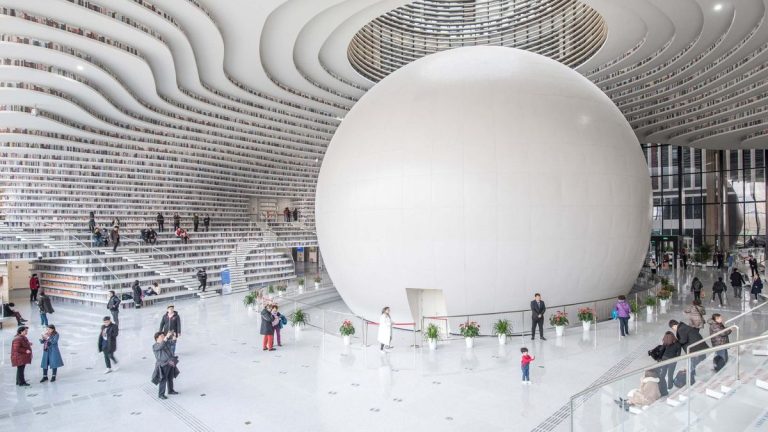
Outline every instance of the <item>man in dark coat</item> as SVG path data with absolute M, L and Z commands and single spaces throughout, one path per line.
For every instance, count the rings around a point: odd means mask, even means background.
M 120 238 L 119 227 L 115 226 L 112 230 L 110 234 L 110 240 L 112 241 L 113 247 L 113 252 L 115 252 L 120 242 Z
M 178 376 L 179 372 L 177 366 L 178 358 L 173 355 L 170 347 L 170 343 L 173 339 L 172 335 L 167 337 L 163 332 L 156 332 L 154 336 L 155 342 L 153 346 L 153 350 L 156 360 L 155 366 L 151 381 L 156 384 L 159 384 L 158 395 L 158 399 L 168 399 L 165 395 L 166 386 L 170 395 L 176 395 L 179 393 L 174 390 L 174 385 L 173 380 Z
M 755 275 L 759 275 L 758 263 L 756 259 L 753 255 L 750 254 L 749 257 L 748 262 L 750 267 L 751 273 L 751 277 L 754 277 Z
M 95 220 L 95 215 L 93 211 L 92 210 L 89 214 L 89 232 L 93 233 L 96 225 Z
M 116 366 L 118 362 L 114 355 L 117 348 L 116 341 L 118 334 L 118 328 L 116 324 L 112 323 L 110 317 L 104 316 L 103 321 L 98 339 L 98 351 L 104 354 L 106 369 L 105 373 L 112 373 L 112 367 L 111 362 L 114 362 Z M 117 365 L 114 369 L 117 370 Z
M 172 353 L 175 355 L 176 344 L 181 332 L 181 322 L 179 314 L 175 310 L 173 305 L 167 306 L 167 312 L 161 320 L 159 331 L 173 336 L 173 339 L 166 341 L 170 348 Z
M 180 217 L 178 213 L 176 213 L 175 215 L 174 213 L 173 220 L 174 224 L 173 229 L 175 232 L 180 226 Z
M 723 277 L 718 277 L 718 281 L 713 284 L 713 294 L 711 302 L 714 302 L 716 296 L 719 298 L 720 306 L 723 307 L 723 292 L 727 291 L 727 286 L 723 281 Z
M 204 227 L 206 232 L 208 232 L 210 227 L 210 221 L 211 221 L 210 217 L 206 214 L 203 220 Z
M 44 292 L 40 292 L 39 299 L 37 304 L 39 311 L 41 322 L 41 326 L 48 326 L 48 319 L 47 314 L 54 312 L 50 298 Z
M 200 284 L 198 288 L 202 291 L 200 292 L 205 292 L 207 285 L 207 274 L 204 268 L 200 268 L 197 273 L 196 275 L 198 280 Z
M 38 291 L 40 287 L 40 283 L 39 279 L 36 274 L 32 274 L 32 275 L 29 281 L 30 295 L 30 301 L 37 301 L 37 299 Z
M 268 307 L 270 305 L 265 305 L 264 309 L 260 312 L 261 320 L 260 334 L 263 335 L 263 350 L 274 351 L 273 342 L 274 326 L 273 322 L 275 319 Z
M 730 281 L 731 285 L 734 290 L 734 297 L 738 298 L 742 298 L 742 288 L 745 281 L 742 275 L 734 265 L 733 271 L 730 276 Z
M 703 338 L 699 332 L 699 329 L 675 320 L 669 320 L 669 326 L 673 332 L 675 332 L 679 343 L 684 351 L 688 354 L 709 348 L 705 341 L 703 343 Z M 695 382 L 695 370 L 697 366 L 706 356 L 702 355 L 703 356 L 691 357 L 691 369 L 690 373 L 692 386 Z
M 119 326 L 119 306 L 121 301 L 120 299 L 113 290 L 109 290 L 109 297 L 107 305 L 107 309 L 111 312 L 112 317 L 116 326 Z
M 532 329 L 531 340 L 535 339 L 536 328 L 538 324 L 541 341 L 546 339 L 543 334 L 543 330 L 544 314 L 546 310 L 545 303 L 541 299 L 541 295 L 537 292 L 533 301 L 531 301 L 532 323 Z
M 160 213 L 158 212 L 156 219 L 158 226 L 158 231 L 163 232 L 164 230 L 164 216 Z
M 132 294 L 134 302 L 134 307 L 137 308 L 141 308 L 143 304 L 142 300 L 143 294 L 143 293 L 138 280 L 135 280 L 134 284 L 132 286 Z
M 196 232 L 198 231 L 199 224 L 200 220 L 199 221 L 199 217 L 196 213 L 194 214 L 193 215 L 193 231 Z

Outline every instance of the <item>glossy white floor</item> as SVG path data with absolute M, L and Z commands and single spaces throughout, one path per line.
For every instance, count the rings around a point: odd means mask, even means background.
M 165 305 L 122 311 L 117 355 L 120 370 L 105 376 L 102 357 L 95 350 L 100 321 L 106 310 L 60 305 L 49 320 L 59 328 L 65 364 L 56 383 L 39 384 L 41 351 L 38 345 L 27 375 L 31 388 L 14 387 L 14 370 L 9 363 L 10 342 L 15 331 L 11 325 L 1 331 L 3 366 L 0 370 L 0 431 L 133 431 L 148 427 L 174 431 L 252 431 L 268 428 L 285 431 L 441 431 L 566 430 L 568 420 L 561 422 L 569 396 L 609 373 L 616 373 L 651 362 L 646 353 L 660 339 L 670 318 L 683 316 L 674 309 L 647 322 L 642 314 L 631 337 L 620 339 L 616 322 L 599 323 L 597 332 L 585 333 L 574 327 L 562 339 L 548 333 L 548 341 L 513 338 L 503 347 L 495 339 L 482 338 L 468 351 L 461 340 L 441 344 L 436 352 L 410 348 L 413 334 L 397 332 L 393 352 L 382 355 L 376 346 L 344 348 L 339 338 L 310 329 L 296 337 L 292 329 L 284 332 L 282 348 L 274 352 L 262 352 L 257 315 L 248 316 L 236 295 L 202 302 L 193 300 L 176 303 L 183 320 L 183 333 L 178 350 L 181 373 L 175 387 L 181 394 L 163 402 L 156 398 L 157 389 L 149 381 L 154 362 L 150 346 Z M 524 344 L 537 358 L 531 371 L 532 386 L 520 384 L 519 349 Z M 33 327 L 29 337 L 35 342 L 41 329 L 27 302 L 16 300 Z M 734 305 L 723 314 L 735 315 L 743 305 Z

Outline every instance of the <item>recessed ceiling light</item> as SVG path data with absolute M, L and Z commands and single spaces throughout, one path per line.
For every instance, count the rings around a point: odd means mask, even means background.
M 315 161 L 317 164 L 319 162 L 319 158 L 316 158 Z
M 82 71 L 84 70 L 84 66 L 80 65 L 77 65 L 77 70 Z
M 719 4 L 715 4 L 713 9 L 716 11 L 718 11 L 722 10 L 723 7 L 722 4 L 718 3 Z

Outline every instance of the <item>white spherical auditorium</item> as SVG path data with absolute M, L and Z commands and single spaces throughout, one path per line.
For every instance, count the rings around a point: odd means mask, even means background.
M 605 298 L 628 292 L 641 266 L 650 234 L 650 184 L 648 171 L 638 140 L 620 111 L 602 91 L 582 75 L 549 58 L 513 48 L 471 47 L 451 50 L 424 57 L 389 75 L 365 94 L 344 119 L 333 138 L 320 171 L 316 200 L 317 233 L 329 274 L 348 306 L 356 313 L 376 321 L 384 304 L 391 307 L 395 321 L 411 321 L 414 308 L 409 302 L 407 289 L 441 290 L 447 314 L 480 313 L 527 309 L 534 292 L 540 292 L 550 305 Z

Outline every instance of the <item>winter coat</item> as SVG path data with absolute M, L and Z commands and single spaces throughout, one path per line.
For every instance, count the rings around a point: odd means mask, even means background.
M 631 309 L 629 304 L 624 300 L 619 300 L 616 304 L 614 309 L 617 311 L 617 316 L 621 318 L 629 318 L 631 313 Z
M 36 277 L 31 277 L 29 283 L 29 288 L 32 290 L 38 290 L 40 286 L 40 282 L 38 277 L 34 276 Z
M 174 365 L 172 370 L 170 372 L 174 379 L 180 374 L 177 366 L 178 358 L 174 356 L 167 340 L 161 343 L 155 343 L 153 346 L 153 350 L 156 360 L 155 366 L 151 380 L 154 384 L 158 384 L 163 378 L 162 374 L 163 372 L 163 367 L 168 365 L 169 361 L 173 361 Z
M 729 343 L 729 334 L 731 334 L 732 330 L 729 330 L 721 334 L 710 339 L 713 347 Z M 725 329 L 724 323 L 718 323 L 711 319 L 708 321 L 709 327 L 710 335 L 714 334 Z
M 38 306 L 40 313 L 44 313 L 46 314 L 50 313 L 54 313 L 54 310 L 50 299 L 51 298 L 46 295 L 41 295 L 39 299 L 38 300 Z
M 663 351 L 661 359 L 662 361 L 670 359 L 675 358 L 681 355 L 682 348 L 679 342 L 676 341 L 672 344 L 667 346 L 663 346 Z
M 113 243 L 119 241 L 120 237 L 119 231 L 116 230 L 112 230 L 110 234 L 110 238 Z
M 703 289 L 703 285 L 699 279 L 698 278 L 694 278 L 694 279 L 691 286 L 691 290 L 694 292 L 699 292 Z
M 193 224 L 195 225 L 199 225 L 199 217 L 198 215 L 194 215 L 193 218 Z
M 703 350 L 709 348 L 706 342 L 697 344 L 689 352 L 689 347 L 693 344 L 702 340 L 703 338 L 699 332 L 699 329 L 689 326 L 684 323 L 679 323 L 676 336 L 682 348 L 688 353 Z
M 659 384 L 660 380 L 659 378 L 649 377 L 643 377 L 641 381 L 640 389 L 635 389 L 630 392 L 629 403 L 636 406 L 640 406 L 640 407 L 649 405 L 657 401 L 661 396 L 658 384 Z
M 758 277 L 752 284 L 751 290 L 751 294 L 758 294 L 762 292 L 763 288 L 763 284 L 761 278 Z
M 161 320 L 159 331 L 167 333 L 169 331 L 175 332 L 177 336 L 181 334 L 181 322 L 180 317 L 177 311 L 174 311 L 172 316 L 169 318 L 168 313 L 164 314 Z
M 382 314 L 379 321 L 377 340 L 380 344 L 390 345 L 392 337 L 392 322 L 391 317 L 387 314 Z
M 32 363 L 32 347 L 30 342 L 24 335 L 16 335 L 12 341 L 11 354 L 11 363 L 13 367 L 16 367 Z
M 41 338 L 40 341 L 44 348 L 41 364 L 42 369 L 52 368 L 53 369 L 62 367 L 64 364 L 58 345 L 59 337 L 59 333 L 54 333 L 46 340 Z
M 206 216 L 203 220 L 204 225 L 207 226 L 210 224 L 210 217 L 208 217 Z
M 704 327 L 705 321 L 704 315 L 706 314 L 705 308 L 703 306 L 689 305 L 684 310 L 684 312 L 688 318 L 690 326 L 700 329 Z
M 277 324 L 274 324 L 273 327 L 276 330 L 282 329 L 287 322 L 287 320 L 284 315 L 283 316 L 280 312 L 276 312 L 278 313 L 273 314 L 273 318 L 277 320 Z
M 261 320 L 260 335 L 272 335 L 274 332 L 274 327 L 272 323 L 274 318 L 269 310 L 268 311 L 266 307 L 260 312 Z
M 116 352 L 117 347 L 116 343 L 116 339 L 118 335 L 118 328 L 116 324 L 110 323 L 108 326 L 102 325 L 101 330 L 98 336 L 98 352 L 106 351 L 108 353 L 112 353 Z M 102 332 L 103 334 L 106 328 L 106 346 L 102 345 Z
M 738 271 L 735 271 L 731 273 L 730 278 L 731 286 L 734 287 L 740 287 L 742 286 L 744 282 L 743 277 Z
M 156 217 L 156 221 L 159 222 L 164 222 L 164 216 L 162 214 L 158 214 Z
M 714 283 L 713 288 L 713 292 L 715 293 L 719 293 L 723 292 L 727 290 L 727 287 L 724 282 L 718 280 Z
M 544 314 L 546 310 L 546 307 L 544 301 L 536 302 L 534 299 L 530 304 L 533 320 L 538 319 L 538 315 L 542 315 L 542 320 Z
M 198 280 L 198 281 L 203 282 L 207 280 L 207 273 L 203 270 L 202 269 L 198 271 L 196 275 Z
M 121 301 L 119 297 L 117 295 L 113 295 L 108 301 L 107 308 L 111 311 L 115 311 L 119 310 L 119 306 Z
M 134 283 L 132 287 L 132 293 L 134 301 L 137 304 L 141 303 L 142 298 L 143 294 L 142 289 L 141 289 L 139 284 L 138 283 Z

